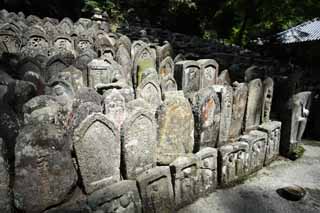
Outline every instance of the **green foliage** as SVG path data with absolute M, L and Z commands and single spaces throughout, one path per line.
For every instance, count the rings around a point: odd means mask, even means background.
M 223 39 L 229 42 L 241 45 L 246 45 L 249 41 L 258 37 L 267 38 L 281 31 L 313 18 L 319 16 L 320 4 L 320 0 L 306 0 L 302 1 L 292 0 L 197 0 L 124 0 L 86 0 L 82 11 L 87 14 L 91 12 L 97 7 L 108 12 L 109 16 L 117 23 L 124 21 L 128 16 L 127 10 L 133 11 L 134 15 L 139 17 L 142 21 L 147 20 L 154 24 L 160 24 L 164 28 L 168 28 L 173 31 L 201 36 L 206 39 Z

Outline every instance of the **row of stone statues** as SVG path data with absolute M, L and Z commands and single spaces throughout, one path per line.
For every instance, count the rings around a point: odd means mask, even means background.
M 36 38 L 35 46 L 26 45 L 16 49 L 7 48 L 12 40 L 1 40 L 3 45 L 0 75 L 0 111 L 1 144 L 0 165 L 1 169 L 0 208 L 3 212 L 11 212 L 14 208 L 22 212 L 108 212 L 173 212 L 212 192 L 215 188 L 235 183 L 269 164 L 278 156 L 281 131 L 281 122 L 269 120 L 274 86 L 272 79 L 247 79 L 242 83 L 231 81 L 227 70 L 219 72 L 219 64 L 213 59 L 191 60 L 173 59 L 173 50 L 169 42 L 158 45 L 139 40 L 132 42 L 127 36 L 116 34 L 113 38 L 100 20 L 87 20 L 86 25 L 99 26 L 92 31 L 94 45 L 78 52 L 73 39 L 68 45 L 52 44 L 55 49 L 51 55 L 40 51 L 49 50 L 52 46 L 41 46 Z M 39 29 L 49 35 L 50 31 L 42 26 L 45 20 L 1 11 L 0 18 L 6 22 L 1 29 L 11 30 L 13 24 L 19 26 L 25 23 L 28 29 Z M 52 30 L 72 35 L 78 23 L 82 26 L 80 33 L 87 33 L 88 28 L 84 28 L 83 20 L 71 25 L 64 19 L 52 26 Z M 25 36 L 21 32 L 12 37 L 19 39 Z M 300 106 L 299 98 L 293 102 Z M 303 124 L 299 116 L 298 121 Z

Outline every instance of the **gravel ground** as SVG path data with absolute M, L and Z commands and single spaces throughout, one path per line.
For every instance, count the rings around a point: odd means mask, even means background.
M 266 213 L 320 213 L 320 142 L 310 141 L 304 141 L 304 147 L 306 150 L 302 158 L 295 161 L 291 161 L 283 158 L 280 158 L 269 166 L 264 168 L 244 182 L 244 183 L 228 189 L 220 189 L 205 198 L 201 198 L 191 205 L 179 210 L 179 213 Z M 306 189 L 307 193 L 305 197 L 299 201 L 289 201 L 281 197 L 277 194 L 276 190 L 283 187 L 289 186 L 294 184 L 298 185 Z

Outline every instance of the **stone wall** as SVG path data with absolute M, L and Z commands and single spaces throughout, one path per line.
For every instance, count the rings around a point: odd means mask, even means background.
M 258 78 L 249 71 L 245 83 L 233 82 L 230 78 L 228 71 L 220 71 L 220 65 L 215 59 L 187 60 L 175 56 L 171 45 L 168 41 L 160 45 L 141 40 L 131 40 L 123 34 L 109 32 L 108 24 L 102 19 L 80 19 L 74 23 L 68 17 L 60 21 L 48 18 L 41 19 L 36 16 L 25 17 L 22 13 L 16 14 L 1 10 L 0 15 L 0 47 L 2 55 L 0 71 L 0 125 L 1 135 L 0 164 L 1 168 L 0 209 L 9 213 L 13 209 L 20 212 L 173 212 L 212 192 L 217 188 L 235 184 L 275 160 L 279 154 L 281 122 L 270 120 L 274 81 L 270 78 Z M 308 95 L 296 96 L 294 103 L 304 100 L 304 111 L 308 108 Z M 292 116 L 291 123 L 297 123 L 296 117 Z M 295 144 L 300 138 L 292 136 Z M 293 108 L 293 115 L 297 114 L 297 108 Z

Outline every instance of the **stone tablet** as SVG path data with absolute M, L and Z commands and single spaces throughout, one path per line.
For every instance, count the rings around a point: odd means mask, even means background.
M 65 69 L 60 73 L 58 74 L 58 78 L 66 81 L 72 85 L 74 91 L 76 92 L 80 89 L 84 87 L 85 87 L 84 81 L 83 79 L 83 75 L 82 71 L 76 68 L 72 65 Z
M 133 65 L 132 66 L 132 62 L 129 50 L 126 48 L 124 44 L 120 44 L 116 52 L 116 55 L 115 60 L 122 66 L 123 76 L 125 76 L 126 80 L 130 86 L 131 84 L 132 86 L 132 73 L 131 73 Z
M 170 164 L 170 168 L 172 172 L 173 183 L 175 194 L 175 209 L 177 210 L 183 207 L 192 203 L 198 198 L 199 194 L 199 189 L 200 169 L 200 165 L 198 160 L 195 155 L 189 154 L 191 155 L 178 157 L 175 161 Z
M 237 140 L 237 139 L 240 135 L 243 128 L 243 121 L 247 104 L 248 88 L 247 84 L 245 83 L 234 83 L 233 92 L 232 118 L 231 123 L 229 138 L 233 141 Z
M 30 212 L 41 212 L 49 207 L 54 206 L 64 201 L 75 186 L 77 181 L 77 175 L 72 160 L 70 152 L 71 143 L 70 139 L 63 128 L 59 126 L 51 124 L 35 123 L 37 124 L 27 125 L 22 129 L 21 129 L 16 141 L 17 141 L 15 149 L 15 175 L 13 189 L 15 207 L 21 211 Z
M 219 183 L 223 186 L 225 186 L 230 185 L 242 180 L 248 175 L 249 163 L 249 147 L 248 143 L 242 142 L 236 142 L 231 144 L 225 145 L 219 148 L 219 159 L 221 166 L 217 168 L 219 168 Z
M 119 132 L 111 121 L 108 120 L 105 115 L 97 113 L 89 115 L 75 130 L 73 138 L 74 147 L 81 177 L 83 181 L 85 192 L 89 194 L 96 190 L 120 181 L 120 143 Z
M 126 110 L 125 103 L 125 99 L 119 91 L 120 90 L 113 89 L 111 90 L 107 90 L 104 94 L 104 113 L 108 119 L 112 121 L 116 126 L 119 131 L 127 115 Z
M 72 64 L 67 61 L 66 61 L 62 55 L 57 55 L 50 58 L 46 65 L 45 80 L 47 82 L 51 80 L 57 76 L 57 74 L 65 69 Z
M 173 76 L 174 74 L 174 64 L 173 59 L 169 56 L 167 57 L 161 61 L 160 65 L 159 66 L 159 73 L 160 79 L 162 79 L 168 76 Z
M 122 146 L 123 166 L 122 164 L 124 178 L 129 179 L 134 179 L 140 174 L 155 165 L 156 159 L 157 135 L 157 125 L 153 114 L 145 109 L 138 109 L 132 111 L 123 124 L 121 133 L 122 135 Z
M 218 165 L 217 167 L 218 154 L 216 149 L 209 147 L 208 147 L 201 150 L 195 154 L 198 159 L 200 163 L 200 169 L 199 188 L 199 194 L 202 198 L 208 195 L 213 192 L 216 188 L 218 184 L 217 176 L 218 172 L 217 173 Z
M 242 136 L 241 135 L 240 141 L 247 143 L 249 146 L 249 154 L 250 158 L 249 163 L 249 173 L 253 173 L 263 168 L 266 153 L 267 141 L 267 137 L 268 137 L 267 133 L 261 131 L 255 130 L 248 132 L 250 133 Z
M 158 142 L 159 140 L 157 151 L 157 162 L 163 165 L 167 165 L 174 161 L 178 157 L 183 155 L 187 153 L 192 153 L 194 146 L 194 120 L 191 107 L 187 99 L 183 95 L 182 90 L 177 92 L 169 92 L 165 93 L 164 97 L 164 101 L 158 109 L 157 114 L 159 128 L 158 131 Z
M 167 76 L 161 79 L 160 85 L 162 93 L 172 91 L 177 91 L 177 84 L 174 78 L 175 77 L 168 75 L 170 76 Z
M 0 41 L 3 42 L 4 42 L 6 48 L 9 53 L 17 53 L 20 51 L 20 47 L 22 42 L 20 37 L 18 36 L 21 35 L 20 29 L 18 27 L 11 23 L 5 23 L 7 24 L 3 24 L 0 28 Z
M 6 212 L 11 212 L 11 204 L 10 193 L 9 182 L 10 182 L 7 162 L 4 155 L 5 153 L 4 142 L 1 137 L 0 140 L 0 211 L 5 213 Z
M 132 44 L 131 49 L 131 58 L 134 58 L 136 54 L 139 50 L 143 48 L 143 46 L 147 46 L 148 45 L 144 42 L 140 40 L 136 41 L 135 40 Z
M 262 108 L 263 94 L 263 90 L 262 83 L 260 79 L 257 79 L 250 81 L 248 88 L 249 88 L 248 93 L 248 98 L 246 110 L 245 119 L 245 131 L 248 132 L 251 130 L 256 129 L 260 124 Z
M 268 134 L 267 144 L 264 165 L 268 165 L 269 164 L 274 160 L 276 159 L 279 154 L 280 141 L 281 135 L 281 122 L 275 121 L 270 121 L 266 123 L 264 123 L 258 127 L 258 130 L 264 132 Z
M 136 181 L 125 180 L 120 182 L 104 188 L 99 190 L 95 192 L 89 196 L 88 201 L 89 205 L 94 212 L 115 213 L 115 212 L 124 213 L 142 213 L 142 206 L 141 201 L 136 183 Z
M 149 79 L 144 79 L 141 83 L 136 90 L 136 96 L 137 98 L 141 98 L 143 99 L 156 109 L 157 109 L 160 104 L 162 103 L 161 98 L 161 91 L 159 83 L 157 81 L 147 80 Z
M 283 115 L 283 120 L 281 140 L 280 149 L 281 154 L 286 155 L 293 151 L 294 147 L 295 149 L 300 142 L 301 144 L 302 137 L 305 130 L 309 114 L 310 107 L 311 103 L 311 92 L 307 91 L 305 92 L 301 92 L 296 94 L 292 96 L 288 103 L 288 108 L 287 114 Z
M 195 149 L 198 150 L 202 147 L 216 147 L 218 142 L 218 137 L 220 125 L 220 116 L 221 110 L 219 98 L 215 91 L 213 87 L 208 87 L 200 90 L 196 93 L 192 102 L 192 105 L 195 122 Z
M 220 74 L 217 81 L 217 84 L 222 85 L 231 85 L 231 80 L 230 75 L 228 70 L 223 70 Z
M 218 64 L 215 60 L 211 59 L 202 59 L 197 61 L 199 63 L 200 67 L 200 88 L 204 88 L 216 84 L 218 79 L 219 66 Z
M 274 86 L 274 82 L 273 82 L 272 78 L 268 78 L 263 81 L 263 86 L 264 90 L 262 108 L 262 115 L 261 119 L 262 123 L 269 122 L 270 120 L 270 115 L 272 102 Z
M 90 49 L 86 51 L 77 56 L 77 58 L 75 60 L 74 66 L 80 70 L 82 71 L 83 75 L 84 82 L 87 87 L 89 85 L 88 78 L 88 67 L 87 65 L 95 58 L 97 58 L 97 54 L 92 50 L 91 51 Z
M 165 166 L 159 166 L 161 167 L 156 167 L 148 170 L 140 175 L 137 179 L 139 189 L 143 205 L 143 212 L 158 213 L 170 213 L 174 212 L 174 194 L 171 179 L 170 168 Z
M 174 76 L 176 80 L 178 85 L 178 89 L 183 91 L 185 94 L 189 93 L 193 93 L 198 91 L 200 87 L 200 68 L 199 64 L 195 61 L 192 61 L 188 60 L 189 61 L 181 61 L 175 64 L 175 69 Z
M 225 85 L 223 86 L 219 85 L 215 85 L 213 86 L 212 87 L 220 97 L 221 109 L 220 119 L 219 138 L 217 146 L 218 147 L 222 146 L 225 144 L 230 142 L 229 139 L 231 125 L 232 119 L 232 115 L 233 95 L 233 90 L 231 86 Z

